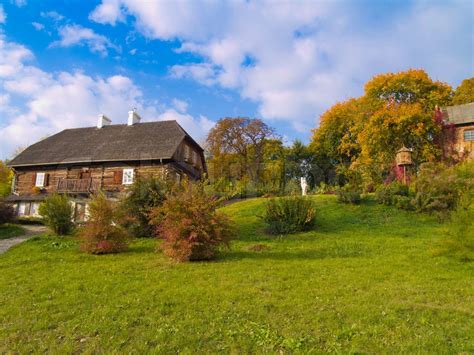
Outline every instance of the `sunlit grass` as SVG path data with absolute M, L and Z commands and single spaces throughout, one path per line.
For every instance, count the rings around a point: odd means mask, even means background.
M 270 236 L 265 234 L 262 218 L 265 200 L 257 199 L 236 203 L 222 209 L 236 221 L 240 232 L 230 251 L 223 251 L 215 262 L 173 264 L 155 250 L 155 240 L 140 240 L 134 243 L 128 253 L 114 255 L 95 256 L 79 253 L 74 239 L 46 236 L 37 237 L 0 255 L 0 353 L 9 352 L 143 352 L 184 353 L 308 351 L 379 352 L 423 352 L 450 353 L 474 351 L 473 339 L 474 293 L 472 264 L 444 257 L 433 257 L 430 248 L 445 232 L 445 227 L 430 217 L 380 206 L 370 201 L 358 206 L 338 204 L 333 196 L 317 196 L 315 200 L 317 211 L 315 230 L 290 236 Z

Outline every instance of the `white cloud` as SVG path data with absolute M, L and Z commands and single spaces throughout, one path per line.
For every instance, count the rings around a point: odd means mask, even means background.
M 200 63 L 196 64 L 176 65 L 172 66 L 170 73 L 172 77 L 177 78 L 190 78 L 195 80 L 205 85 L 213 85 L 217 83 L 216 76 L 216 69 L 209 63 Z
M 127 112 L 132 108 L 136 108 L 145 121 L 175 119 L 198 140 L 203 137 L 213 122 L 204 117 L 195 118 L 185 111 L 187 107 L 184 102 L 174 102 L 181 108 L 168 108 L 155 102 L 148 102 L 143 96 L 142 90 L 128 77 L 121 75 L 114 75 L 107 77 L 93 77 L 81 71 L 49 73 L 31 64 L 34 57 L 31 51 L 19 44 L 7 41 L 4 35 L 0 33 L 0 109 L 2 113 L 0 120 L 0 159 L 10 157 L 17 147 L 31 144 L 45 136 L 53 134 L 65 128 L 92 126 L 96 124 L 98 114 L 103 113 L 112 119 L 113 123 L 122 123 L 127 121 Z
M 100 55 L 105 56 L 108 54 L 108 49 L 113 49 L 119 52 L 120 48 L 114 45 L 109 39 L 102 35 L 97 34 L 93 30 L 74 24 L 70 25 L 66 25 L 59 28 L 59 34 L 61 39 L 52 43 L 50 47 L 69 47 L 77 45 L 82 46 L 87 45 L 91 52 L 99 53 Z
M 6 19 L 7 17 L 2 4 L 0 4 L 0 24 L 2 24 L 6 23 Z
M 26 5 L 27 3 L 27 1 L 25 0 L 14 0 L 15 5 L 18 7 L 22 7 Z
M 57 22 L 62 21 L 65 17 L 57 12 L 55 11 L 49 11 L 47 12 L 42 12 L 40 13 L 41 17 L 45 18 L 49 18 Z
M 177 110 L 182 113 L 186 112 L 188 107 L 188 103 L 185 101 L 174 98 L 172 101 L 172 103 L 174 107 Z
M 175 120 L 195 139 L 200 143 L 203 142 L 207 133 L 215 124 L 215 122 L 202 115 L 196 119 L 188 113 L 183 112 L 179 112 L 172 108 L 166 110 L 157 117 L 158 120 Z
M 40 31 L 44 29 L 46 27 L 42 24 L 37 22 L 33 22 L 31 23 L 34 28 L 38 31 Z
M 124 23 L 125 17 L 121 9 L 119 0 L 104 0 L 100 5 L 95 8 L 93 12 L 89 15 L 89 19 L 98 23 L 115 25 L 117 21 Z
M 412 67 L 425 69 L 433 78 L 458 84 L 461 79 L 472 75 L 472 3 L 468 1 L 431 2 L 423 0 L 415 1 L 398 11 L 388 12 L 385 7 L 375 14 L 369 10 L 378 8 L 376 3 L 368 9 L 359 2 L 305 0 L 292 2 L 259 1 L 201 2 L 147 2 L 139 0 L 118 0 L 113 2 L 113 10 L 121 13 L 107 19 L 106 23 L 113 23 L 126 15 L 135 17 L 137 30 L 148 38 L 164 40 L 179 39 L 183 45 L 176 52 L 189 52 L 202 58 L 201 62 L 186 63 L 172 66 L 170 70 L 171 77 L 192 79 L 208 86 L 216 85 L 238 91 L 242 97 L 252 100 L 259 105 L 259 113 L 263 118 L 290 121 L 296 130 L 306 130 L 315 125 L 317 116 L 335 102 L 362 93 L 364 83 L 374 75 L 382 72 L 404 70 Z M 383 12 L 383 19 L 376 19 Z

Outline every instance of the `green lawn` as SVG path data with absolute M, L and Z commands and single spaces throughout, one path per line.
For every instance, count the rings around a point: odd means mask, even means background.
M 0 255 L 0 352 L 92 352 L 141 353 L 146 352 L 183 353 L 315 352 L 328 351 L 351 352 L 422 352 L 453 353 L 474 351 L 474 265 L 445 257 L 433 257 L 430 250 L 445 232 L 445 227 L 429 217 L 368 203 L 361 206 L 339 205 L 333 196 L 315 197 L 318 208 L 317 223 L 314 231 L 287 237 L 265 236 L 260 218 L 264 200 L 256 199 L 237 203 L 224 208 L 240 226 L 239 239 L 214 262 L 172 264 L 160 253 L 155 253 L 155 240 L 138 240 L 126 254 L 99 256 L 80 254 L 72 238 L 37 237 Z
M 15 237 L 21 235 L 25 232 L 24 228 L 18 225 L 12 224 L 2 224 L 4 225 L 0 225 L 0 240 L 2 239 L 6 239 Z

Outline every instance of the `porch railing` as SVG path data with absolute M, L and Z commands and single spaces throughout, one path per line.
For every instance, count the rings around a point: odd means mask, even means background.
M 72 179 L 64 178 L 58 180 L 57 187 L 57 192 L 66 192 L 85 193 L 89 193 L 98 191 L 100 187 L 100 179 L 94 179 L 90 178 L 86 179 Z

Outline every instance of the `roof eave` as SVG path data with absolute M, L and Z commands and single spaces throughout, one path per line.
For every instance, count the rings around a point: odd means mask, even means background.
M 11 168 L 22 167 L 44 166 L 47 165 L 63 165 L 74 164 L 97 163 L 120 162 L 143 161 L 148 161 L 173 160 L 173 157 L 157 157 L 159 158 L 152 157 L 154 158 L 138 159 L 124 159 L 90 160 L 67 161 L 55 162 L 32 163 L 22 164 L 12 164 L 10 163 L 6 165 Z

